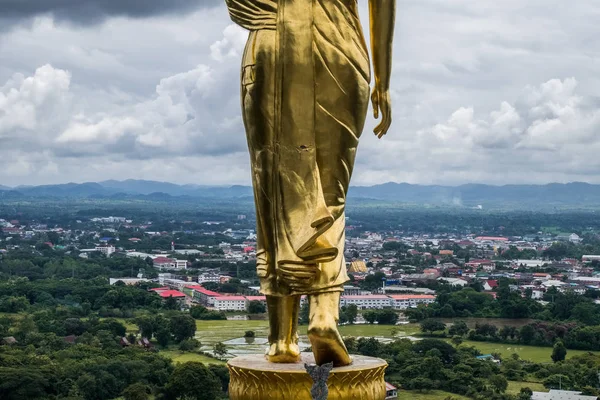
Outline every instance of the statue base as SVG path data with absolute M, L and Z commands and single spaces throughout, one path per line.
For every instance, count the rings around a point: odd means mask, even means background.
M 280 364 L 268 362 L 263 355 L 251 355 L 236 357 L 227 363 L 230 373 L 229 400 L 312 400 L 311 391 L 313 381 L 310 375 L 306 372 L 304 364 L 315 364 L 314 356 L 310 353 L 303 353 L 301 362 L 290 364 Z M 387 364 L 384 360 L 375 358 L 360 356 L 353 356 L 353 365 L 331 369 L 327 383 L 329 392 L 327 400 L 384 400 L 386 396 L 386 389 L 384 374 Z

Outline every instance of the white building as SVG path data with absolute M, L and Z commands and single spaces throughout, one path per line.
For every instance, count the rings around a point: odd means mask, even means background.
M 220 275 L 215 273 L 209 273 L 203 273 L 198 276 L 198 282 L 201 283 L 209 282 L 220 283 Z
M 135 285 L 140 282 L 148 282 L 151 280 L 144 278 L 109 278 L 109 284 L 112 285 L 116 284 L 118 282 L 122 282 L 126 285 Z
M 542 286 L 546 287 L 547 288 L 551 287 L 555 287 L 559 288 L 566 285 L 564 282 L 556 280 L 548 280 L 544 282 L 542 282 Z
M 570 281 L 576 283 L 584 285 L 599 285 L 600 283 L 600 276 L 594 277 L 588 277 L 580 276 L 582 277 L 577 277 L 570 279 Z
M 582 261 L 586 262 L 590 262 L 596 260 L 596 261 L 600 261 L 600 255 L 583 255 L 582 257 Z
M 534 259 L 532 259 L 528 260 L 524 259 L 513 260 L 512 265 L 516 268 L 522 267 L 529 268 L 535 268 L 542 267 L 543 265 L 548 263 L 547 261 Z
M 390 297 L 385 295 L 351 295 L 347 296 L 342 296 L 340 306 L 354 304 L 360 309 L 379 309 L 388 308 L 392 307 L 392 301 Z
M 592 396 L 582 395 L 581 392 L 572 391 L 556 390 L 551 390 L 548 393 L 544 392 L 533 392 L 531 399 L 534 400 L 596 400 L 597 398 L 596 396 Z
M 97 248 L 96 246 L 96 251 L 98 251 L 106 255 L 107 257 L 116 252 L 116 250 L 114 246 L 98 246 Z
M 418 295 L 403 294 L 399 295 L 388 295 L 391 299 L 392 306 L 394 309 L 403 310 L 410 308 L 415 308 L 421 304 L 430 304 L 435 302 L 436 297 L 432 295 Z
M 246 306 L 247 301 L 244 296 L 223 296 L 214 298 L 214 308 L 221 311 L 246 311 L 247 305 Z
M 187 260 L 182 260 L 160 256 L 155 256 L 153 259 L 153 266 L 158 269 L 187 269 Z
M 100 252 L 106 255 L 107 257 L 116 252 L 116 250 L 114 246 L 96 246 L 98 247 L 87 249 L 80 249 L 79 251 L 82 253 Z
M 459 286 L 463 287 L 468 285 L 468 281 L 458 278 L 439 277 L 441 278 L 437 278 L 438 281 L 445 282 L 453 286 Z

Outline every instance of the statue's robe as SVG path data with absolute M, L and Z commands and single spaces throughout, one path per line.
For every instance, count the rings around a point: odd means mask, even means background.
M 356 0 L 226 0 L 232 21 L 251 31 L 243 58 L 242 79 L 242 109 L 250 153 L 257 218 L 257 269 L 261 282 L 261 291 L 267 295 L 281 296 L 341 291 L 348 278 L 344 258 L 346 196 L 353 168 L 358 141 L 364 125 L 369 101 L 370 66 L 367 49 L 358 16 Z

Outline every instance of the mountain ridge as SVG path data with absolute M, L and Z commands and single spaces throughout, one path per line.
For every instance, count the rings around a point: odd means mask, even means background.
M 560 206 L 600 206 L 600 185 L 582 182 L 560 183 L 552 183 L 540 185 L 526 185 L 514 184 L 502 185 L 468 184 L 456 186 L 432 185 L 419 185 L 404 183 L 387 182 L 382 184 L 367 186 L 350 186 L 348 198 L 367 199 L 387 202 L 416 204 L 445 205 L 464 207 L 485 207 L 489 205 Z M 51 185 L 25 186 L 10 187 L 0 185 L 1 200 L 23 196 L 28 197 L 77 198 L 127 198 L 138 197 L 149 200 L 167 200 L 171 198 L 238 199 L 251 199 L 253 196 L 252 187 L 243 185 L 215 186 L 186 184 L 182 185 L 168 182 L 129 179 L 124 181 L 112 180 L 98 182 L 70 183 Z

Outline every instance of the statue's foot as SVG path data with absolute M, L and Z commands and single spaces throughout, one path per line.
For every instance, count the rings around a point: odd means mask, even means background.
M 314 356 L 317 365 L 322 365 L 333 361 L 334 367 L 339 367 L 349 365 L 353 362 L 338 331 L 334 320 L 332 324 L 325 324 L 309 326 L 308 335 L 311 343 Z
M 300 350 L 298 345 L 294 343 L 286 343 L 282 341 L 276 341 L 272 343 L 266 353 L 266 358 L 269 362 L 278 363 L 294 363 L 299 362 L 301 358 L 300 354 Z

